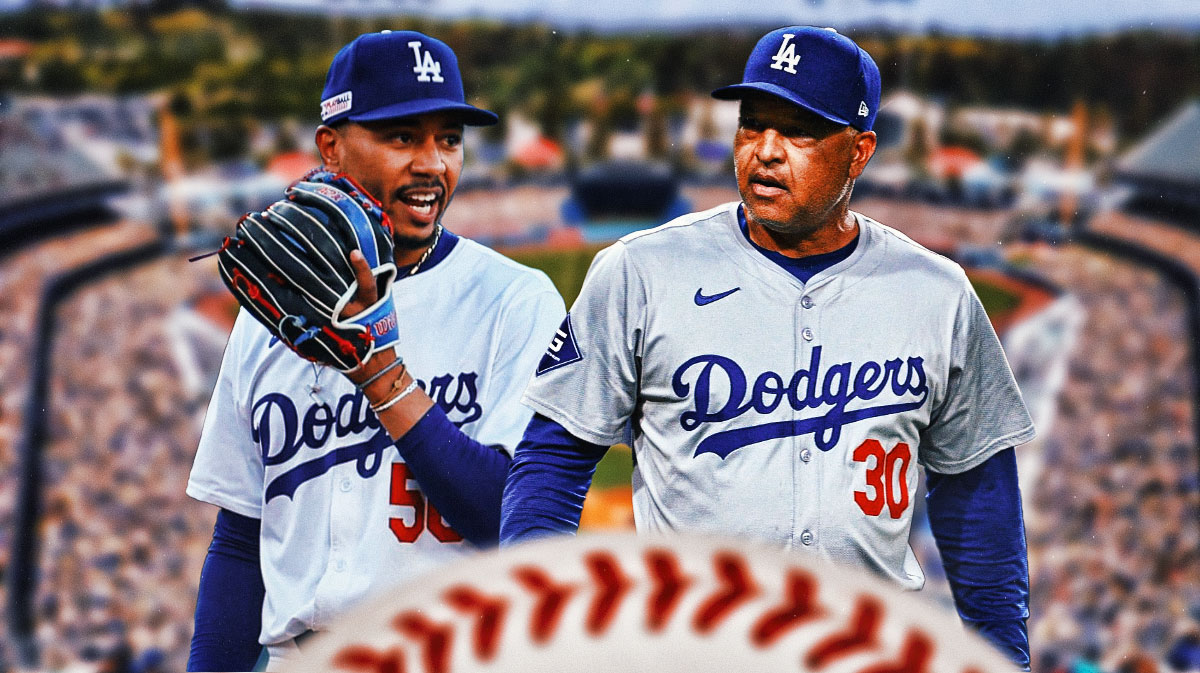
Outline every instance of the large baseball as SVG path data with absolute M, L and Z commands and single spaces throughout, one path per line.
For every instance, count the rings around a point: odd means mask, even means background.
M 904 593 L 863 571 L 837 567 L 817 558 L 729 540 L 687 537 L 656 538 L 627 535 L 600 535 L 555 539 L 478 555 L 387 593 L 352 611 L 332 630 L 306 641 L 295 672 L 368 671 L 383 673 L 462 673 L 466 672 L 545 673 L 683 672 L 816 671 L 823 673 L 1010 673 L 1015 668 L 974 634 L 966 632 L 956 618 L 918 595 Z

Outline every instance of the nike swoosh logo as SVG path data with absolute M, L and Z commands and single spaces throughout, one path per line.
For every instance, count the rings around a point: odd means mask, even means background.
M 736 287 L 727 291 L 712 295 L 707 296 L 702 293 L 702 288 L 698 289 L 694 297 L 694 301 L 697 306 L 703 306 L 712 303 L 730 295 L 740 290 L 740 287 Z

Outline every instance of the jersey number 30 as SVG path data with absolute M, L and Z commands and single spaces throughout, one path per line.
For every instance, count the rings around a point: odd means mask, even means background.
M 907 469 L 911 460 L 911 452 L 907 443 L 898 443 L 889 451 L 885 451 L 880 441 L 873 439 L 867 439 L 853 451 L 852 457 L 854 461 L 866 463 L 869 459 L 873 459 L 873 466 L 869 466 L 866 471 L 866 484 L 870 493 L 866 491 L 854 491 L 854 500 L 867 516 L 877 516 L 881 514 L 885 505 L 891 518 L 899 520 L 909 505 L 909 491 L 907 483 Z
M 410 507 L 414 509 L 413 523 L 406 523 L 405 519 L 398 517 L 389 517 L 389 526 L 396 538 L 403 543 L 413 543 L 427 529 L 439 542 L 460 542 L 463 538 L 447 524 L 431 503 L 427 503 L 422 493 L 418 490 L 408 488 L 407 482 L 411 477 L 406 463 L 393 463 L 391 467 L 390 504 Z

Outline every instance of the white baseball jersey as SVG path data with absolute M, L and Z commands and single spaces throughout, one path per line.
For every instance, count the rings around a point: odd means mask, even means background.
M 327 628 L 330 619 L 372 593 L 470 550 L 426 499 L 362 394 L 338 371 L 302 360 L 243 310 L 234 326 L 207 414 L 187 493 L 192 497 L 262 521 L 259 556 L 266 590 L 260 642 L 269 646 L 307 631 Z M 566 313 L 562 300 L 545 274 L 519 265 L 472 241 L 460 238 L 445 259 L 416 275 L 399 280 L 394 288 L 402 355 L 410 373 L 456 425 L 479 443 L 498 446 L 511 455 L 533 413 L 519 399 L 545 344 Z
M 633 420 L 635 522 L 640 531 L 695 530 L 736 534 L 778 542 L 785 548 L 809 548 L 837 561 L 866 566 L 907 588 L 920 589 L 925 579 L 908 542 L 920 463 L 941 473 L 962 473 L 998 451 L 1030 440 L 1035 432 L 991 324 L 961 268 L 890 228 L 856 213 L 861 237 L 852 255 L 803 283 L 755 249 L 739 228 L 736 202 L 627 236 L 596 256 L 578 298 L 526 393 L 524 402 L 586 441 L 606 445 L 621 441 L 626 421 Z

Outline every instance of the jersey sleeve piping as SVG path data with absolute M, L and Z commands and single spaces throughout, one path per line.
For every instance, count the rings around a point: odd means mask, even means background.
M 185 489 L 186 494 L 196 500 L 214 505 L 218 507 L 232 511 L 240 515 L 258 519 L 262 519 L 261 504 L 233 498 L 228 495 L 214 491 L 198 484 L 190 480 Z
M 618 443 L 622 438 L 618 435 L 609 435 L 595 432 L 582 426 L 568 413 L 542 401 L 531 398 L 527 395 L 523 395 L 522 401 L 526 406 L 558 423 L 569 431 L 573 436 L 591 443 L 608 446 Z
M 933 463 L 922 460 L 921 463 L 928 469 L 941 474 L 958 474 L 969 470 L 981 464 L 993 455 L 1006 448 L 1013 447 L 1029 442 L 1036 437 L 1035 426 L 1031 423 L 1021 429 L 993 439 L 971 455 L 956 461 L 940 461 Z

